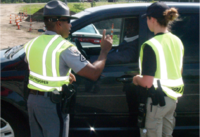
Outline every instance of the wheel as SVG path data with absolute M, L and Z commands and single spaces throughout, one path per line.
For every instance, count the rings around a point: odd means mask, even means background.
M 0 131 L 1 133 L 1 137 L 30 137 L 30 133 L 29 126 L 27 122 L 23 116 L 22 114 L 18 113 L 15 111 L 10 111 L 7 109 L 3 109 L 2 107 L 1 114 L 2 112 L 1 116 L 0 121 L 1 119 L 1 127 Z
M 0 118 L 1 124 L 1 137 L 14 137 L 14 133 L 12 128 L 8 122 L 2 118 Z

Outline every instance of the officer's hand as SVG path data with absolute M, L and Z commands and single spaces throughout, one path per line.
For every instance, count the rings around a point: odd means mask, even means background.
M 133 84 L 137 85 L 135 86 L 139 85 L 138 80 L 141 79 L 142 76 L 141 75 L 137 75 L 133 77 Z
M 69 80 L 71 85 L 74 81 L 76 81 L 76 80 L 75 76 L 71 73 L 70 72 L 70 75 Z
M 112 47 L 113 39 L 109 36 L 111 35 L 106 35 L 106 31 L 104 28 L 103 33 L 103 35 L 101 41 L 101 43 L 100 43 L 102 51 L 106 52 L 107 54 L 109 52 Z
M 137 80 L 137 76 L 134 76 L 133 79 L 133 84 L 137 86 L 138 85 Z

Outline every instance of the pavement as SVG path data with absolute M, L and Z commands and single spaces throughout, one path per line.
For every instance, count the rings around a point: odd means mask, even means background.
M 18 15 L 19 15 L 20 9 L 21 6 L 26 5 L 32 5 L 30 4 L 0 4 L 0 49 L 17 46 L 17 45 L 21 45 L 26 43 L 30 40 L 42 34 L 41 32 L 38 32 L 38 29 L 43 29 L 44 25 L 44 23 L 43 22 L 33 21 L 31 24 L 33 25 L 30 25 L 30 21 L 25 21 L 27 20 L 25 19 L 29 17 L 24 17 L 25 18 L 21 20 L 23 21 L 19 23 L 19 27 L 20 29 L 19 31 L 18 27 L 15 22 L 15 16 Z M 29 33 L 30 27 L 32 31 L 30 32 Z M 10 23 L 11 20 L 11 24 Z M 10 18 L 11 16 L 11 19 Z

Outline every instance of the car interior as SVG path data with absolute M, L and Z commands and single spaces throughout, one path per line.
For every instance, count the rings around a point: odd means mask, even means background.
M 93 24 L 100 33 L 101 35 L 104 29 L 108 30 L 105 33 L 111 35 L 111 30 L 112 24 L 114 24 L 113 33 L 113 46 L 110 52 L 114 52 L 113 51 L 118 49 L 120 42 L 121 44 L 124 40 L 125 36 L 127 36 L 127 38 L 131 38 L 133 36 L 138 34 L 139 25 L 138 27 L 139 21 L 137 17 L 134 17 L 130 18 L 116 18 L 112 19 L 104 20 L 97 22 L 93 23 Z M 75 43 L 77 46 L 79 50 L 86 58 L 92 62 L 93 62 L 97 59 L 101 49 L 97 46 L 98 47 L 83 47 L 78 39 L 75 39 Z M 139 46 L 137 45 L 139 44 L 135 45 L 133 46 Z M 128 47 L 127 50 L 129 50 Z M 135 55 L 138 56 L 138 55 L 139 54 Z M 123 62 L 122 63 L 123 65 Z

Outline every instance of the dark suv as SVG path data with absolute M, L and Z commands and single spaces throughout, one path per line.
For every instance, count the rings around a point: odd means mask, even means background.
M 112 64 L 107 64 L 98 80 L 94 82 L 82 77 L 76 75 L 78 81 L 73 84 L 78 90 L 71 106 L 70 133 L 70 137 L 84 136 L 119 137 L 139 136 L 139 131 L 137 125 L 137 105 L 138 105 L 136 88 L 132 83 L 132 77 L 139 73 L 138 62 L 136 61 L 132 61 L 128 62 L 119 62 Z M 168 6 L 177 8 L 180 15 L 179 19 L 171 27 L 171 32 L 178 36 L 183 42 L 185 51 L 184 56 L 183 76 L 185 87 L 184 94 L 178 101 L 176 112 L 176 126 L 173 135 L 176 136 L 199 137 L 199 123 L 199 13 L 200 3 L 167 3 Z M 24 61 L 25 53 L 24 55 L 23 45 L 12 48 L 1 50 L 1 106 L 2 114 L 1 129 L 1 134 L 6 136 L 7 135 L 13 134 L 12 129 L 14 130 L 15 136 L 29 136 L 29 132 L 27 110 L 27 106 L 26 104 L 29 91 L 26 86 L 28 78 L 28 69 L 27 65 Z M 111 5 L 90 8 L 85 10 L 75 15 L 80 19 L 72 21 L 72 26 L 71 33 L 72 33 L 88 25 L 93 24 L 102 35 L 103 29 L 107 29 L 107 33 L 110 34 L 112 24 L 114 24 L 113 45 L 113 49 L 116 49 L 123 40 L 126 32 L 126 21 L 131 18 L 137 18 L 139 26 L 139 42 L 137 46 L 140 47 L 142 43 L 152 37 L 154 35 L 149 30 L 147 26 L 146 19 L 141 17 L 145 12 L 150 3 L 131 3 L 127 4 Z M 98 43 L 97 46 L 92 46 L 82 47 L 79 41 L 74 39 L 84 39 L 85 35 L 80 35 L 77 37 L 70 35 L 69 40 L 74 41 L 81 52 L 88 59 L 93 57 L 99 55 L 100 48 Z M 9 125 L 8 130 L 4 130 L 2 129 Z

